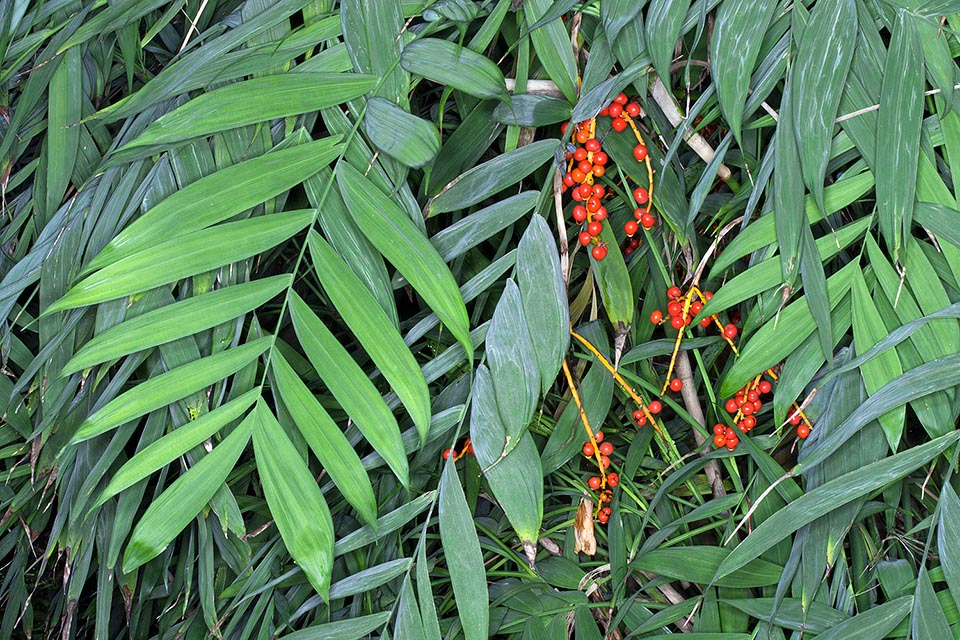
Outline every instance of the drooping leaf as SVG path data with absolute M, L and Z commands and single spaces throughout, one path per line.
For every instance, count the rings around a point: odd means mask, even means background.
M 480 98 L 491 98 L 505 101 L 509 99 L 503 74 L 491 60 L 469 49 L 444 40 L 433 38 L 421 38 L 405 46 L 400 59 L 401 66 L 409 72 Z
M 123 573 L 130 573 L 162 552 L 212 498 L 232 470 L 246 446 L 254 427 L 252 414 L 209 454 L 205 456 L 167 488 L 148 508 L 139 521 L 124 552 L 122 567 Z
M 382 98 L 375 97 L 368 99 L 364 121 L 366 131 L 372 143 L 389 155 L 409 167 L 419 168 L 433 160 L 440 148 L 440 135 L 434 125 L 410 113 L 393 103 Z
M 268 408 L 261 401 L 252 414 L 254 451 L 266 501 L 287 550 L 304 572 L 313 587 L 324 600 L 328 598 L 333 562 L 334 537 L 333 522 L 325 500 L 310 471 Z
M 375 187 L 358 171 L 347 164 L 340 164 L 337 180 L 351 215 L 360 228 L 377 248 L 397 269 L 420 295 L 465 349 L 471 362 L 473 358 L 473 348 L 469 338 L 469 323 L 464 303 L 454 278 L 435 249 L 398 206 Z
M 550 78 L 571 103 L 575 103 L 578 92 L 577 80 L 578 76 L 576 62 L 568 33 L 559 16 L 529 33 L 537 56 Z M 525 0 L 522 7 L 529 28 L 539 21 L 549 9 L 551 5 L 550 0 Z

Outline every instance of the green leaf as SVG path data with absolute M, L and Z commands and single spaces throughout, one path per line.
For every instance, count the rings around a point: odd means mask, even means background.
M 861 356 L 878 343 L 887 335 L 886 327 L 868 290 L 862 275 L 858 274 L 854 279 L 852 288 L 853 310 L 853 335 L 857 355 Z M 866 362 L 860 366 L 865 389 L 869 395 L 875 394 L 881 387 L 900 376 L 904 371 L 895 350 L 889 350 Z M 878 417 L 891 450 L 897 450 L 903 432 L 906 408 L 902 405 Z
M 350 73 L 287 73 L 250 79 L 228 85 L 200 95 L 151 123 L 141 135 L 119 149 L 118 153 L 137 146 L 154 145 L 166 145 L 247 125 L 316 111 L 355 99 L 371 91 L 380 78 Z
M 543 482 L 541 464 L 536 445 L 529 432 L 524 432 L 511 451 L 499 459 L 491 466 L 484 466 L 484 474 L 493 493 L 524 546 L 535 544 L 538 538 L 543 515 Z
M 448 41 L 434 38 L 422 38 L 405 45 L 400 58 L 400 65 L 409 72 L 480 98 L 489 98 L 498 99 L 505 102 L 509 99 L 503 74 L 493 61 L 469 49 Z
M 394 638 L 425 638 L 426 636 L 409 575 L 405 575 L 403 580 L 397 607 L 397 617 L 394 632 Z
M 809 226 L 802 226 L 801 231 L 802 236 L 801 276 L 805 295 L 811 315 L 814 320 L 822 352 L 826 361 L 832 358 L 832 338 L 830 306 L 825 275 L 821 256 Z
M 742 0 L 737 2 L 723 2 L 717 11 L 713 32 L 710 38 L 710 56 L 711 72 L 716 89 L 720 108 L 739 145 L 742 146 L 741 129 L 743 111 L 749 89 L 751 76 L 777 3 L 769 0 Z
M 159 555 L 189 523 L 193 520 L 226 480 L 246 446 L 253 429 L 253 420 L 249 418 L 242 423 L 210 453 L 202 458 L 168 487 L 158 498 L 153 501 L 140 519 L 123 554 L 122 571 L 127 574 Z
M 676 547 L 655 549 L 641 555 L 630 563 L 633 568 L 674 579 L 703 584 L 710 583 L 717 569 L 730 553 L 728 549 L 710 546 L 681 546 Z M 714 582 L 714 586 L 738 588 L 761 587 L 778 584 L 783 568 L 765 560 L 755 559 L 737 571 Z
M 314 221 L 314 210 L 302 210 L 275 214 L 227 223 L 199 231 L 149 247 L 110 264 L 71 288 L 62 298 L 46 309 L 45 314 L 67 309 L 95 304 L 131 295 L 252 257 L 283 242 Z
M 506 443 L 506 429 L 497 405 L 496 394 L 490 371 L 484 363 L 477 367 L 472 387 L 472 396 L 470 420 L 470 432 L 476 458 L 482 469 L 488 467 L 496 462 L 504 451 Z
M 559 140 L 547 139 L 537 141 L 506 153 L 501 154 L 491 160 L 475 166 L 457 178 L 442 192 L 429 203 L 429 215 L 433 216 L 437 214 L 466 208 L 493 196 L 509 186 L 525 178 L 554 157 L 554 153 L 559 145 Z M 509 176 L 509 180 L 504 180 L 504 176 Z
M 360 640 L 387 624 L 392 616 L 392 610 L 374 614 L 358 616 L 353 616 L 347 619 L 315 625 L 281 637 L 281 640 Z
M 50 218 L 59 206 L 70 183 L 77 160 L 82 126 L 78 124 L 81 117 L 83 86 L 82 51 L 78 48 L 67 51 L 57 65 L 49 85 L 49 100 L 47 104 L 46 189 L 43 203 L 46 219 Z
M 503 230 L 531 211 L 536 206 L 540 193 L 531 190 L 500 200 L 489 206 L 471 213 L 432 236 L 430 240 L 444 261 L 448 262 L 464 254 L 470 249 L 489 239 L 498 232 Z
M 670 79 L 670 67 L 672 63 L 676 46 L 684 20 L 690 8 L 691 0 L 651 0 L 646 16 L 646 27 L 647 45 L 652 62 L 658 76 L 662 79 Z
M 349 165 L 341 164 L 336 178 L 351 216 L 366 236 L 406 279 L 465 349 L 471 364 L 473 360 L 473 348 L 469 336 L 469 322 L 464 303 L 455 280 L 436 250 L 394 201 L 386 196 L 358 171 Z
M 820 210 L 825 212 L 824 183 L 837 112 L 853 54 L 857 30 L 857 9 L 854 0 L 823 0 L 815 5 L 808 24 L 800 40 L 796 59 L 791 71 L 791 108 L 804 181 Z
M 440 148 L 440 133 L 433 124 L 415 116 L 393 103 L 382 98 L 373 97 L 367 100 L 366 110 L 364 119 L 365 129 L 371 142 L 380 149 L 406 166 L 417 168 L 421 167 L 433 160 Z
M 107 500 L 132 486 L 188 452 L 215 434 L 224 426 L 237 418 L 259 398 L 259 390 L 254 389 L 202 416 L 172 431 L 149 445 L 132 457 L 116 472 L 91 509 L 96 508 Z
M 774 209 L 774 222 L 777 244 L 779 245 L 782 281 L 792 287 L 800 266 L 802 229 L 806 222 L 806 216 L 804 212 L 804 190 L 802 178 L 797 168 L 800 162 L 790 109 L 782 109 L 776 131 L 775 148 L 775 163 L 773 187 Z M 783 102 L 790 105 L 791 85 L 784 89 Z
M 568 348 L 570 339 L 570 325 L 569 308 L 566 302 L 566 289 L 561 270 L 557 248 L 546 221 L 540 215 L 534 215 L 518 245 L 517 264 L 517 276 L 526 324 L 532 341 L 534 358 L 539 372 L 542 394 L 546 394 L 552 386 Z
M 330 391 L 355 423 L 366 439 L 383 458 L 404 486 L 408 484 L 408 465 L 396 419 L 367 375 L 338 341 L 326 326 L 296 293 L 291 292 L 290 310 L 297 336 L 308 358 Z
M 911 627 L 914 638 L 943 638 L 948 639 L 953 636 L 950 625 L 942 608 L 925 566 L 921 567 L 918 578 L 914 598 L 914 604 Z
M 79 443 L 183 398 L 194 392 L 223 380 L 253 361 L 273 345 L 273 337 L 267 336 L 254 341 L 189 363 L 150 378 L 115 398 L 86 419 L 71 439 L 70 444 Z
M 321 597 L 328 599 L 333 562 L 334 536 L 332 517 L 322 494 L 310 471 L 270 411 L 261 401 L 250 416 L 254 424 L 253 439 L 257 466 L 268 507 L 287 550 L 306 575 L 310 583 Z
M 165 343 L 196 334 L 220 324 L 228 322 L 259 307 L 278 294 L 292 283 L 292 275 L 279 275 L 223 288 L 209 293 L 192 297 L 148 312 L 125 321 L 96 336 L 82 347 L 65 366 L 61 375 L 65 375 Z
M 375 526 L 377 517 L 377 503 L 371 483 L 356 451 L 347 438 L 280 353 L 274 353 L 271 359 L 271 367 L 276 377 L 276 389 L 304 439 L 344 497 L 368 525 Z
M 574 57 L 569 35 L 562 21 L 558 17 L 529 33 L 539 60 L 549 76 L 571 104 L 576 103 L 578 92 L 578 74 L 576 61 Z M 552 4 L 550 0 L 525 0 L 522 6 L 528 29 L 544 16 Z
M 913 603 L 913 596 L 905 596 L 895 600 L 889 601 L 860 613 L 836 625 L 817 636 L 817 640 L 875 640 L 879 638 L 885 638 L 906 616 L 911 610 Z
M 317 141 L 269 153 L 229 167 L 189 184 L 161 201 L 120 232 L 84 270 L 89 272 L 135 254 L 148 247 L 207 227 L 232 217 L 290 189 L 312 175 L 339 155 L 342 148 L 338 143 L 339 135 Z
M 924 69 L 922 51 L 914 23 L 904 10 L 898 10 L 893 27 L 890 48 L 886 59 L 878 116 L 877 132 L 878 140 L 882 140 L 884 152 L 878 153 L 874 167 L 879 227 L 894 262 L 902 260 L 906 242 L 911 233 L 920 147 L 920 135 L 924 109 L 923 95 L 924 85 Z
M 423 372 L 394 325 L 382 310 L 373 296 L 324 239 L 312 231 L 307 238 L 316 274 L 335 307 L 403 404 L 417 427 L 422 444 L 429 428 L 431 415 L 430 394 Z
M 960 539 L 960 498 L 949 483 L 945 483 L 942 487 L 939 500 L 940 514 L 937 530 L 937 544 L 941 566 L 952 597 L 960 608 L 960 549 L 957 544 Z
M 940 454 L 960 439 L 960 432 L 955 432 L 941 437 L 903 452 L 876 462 L 827 482 L 790 503 L 765 520 L 742 541 L 719 566 L 714 579 L 720 579 L 743 567 L 780 541 L 810 522 L 862 496 L 866 496 L 904 477 Z
M 590 261 L 607 315 L 615 330 L 623 330 L 632 324 L 636 308 L 631 279 L 614 233 L 609 224 L 604 226 L 599 237 L 601 241 L 607 243 L 608 255 L 601 261 L 595 260 L 591 254 Z
M 724 397 L 730 397 L 751 378 L 782 361 L 814 331 L 816 327 L 805 296 L 787 306 L 778 315 L 770 319 L 752 335 L 735 362 L 724 378 L 719 394 Z M 854 271 L 860 268 L 856 262 L 852 262 L 830 277 L 827 281 L 830 309 L 834 309 L 846 295 L 850 288 Z
M 497 304 L 485 339 L 486 355 L 501 418 L 506 430 L 505 450 L 511 449 L 530 421 L 536 408 L 541 386 L 534 345 L 529 332 L 519 289 L 512 279 L 508 279 L 503 292 Z
M 409 76 L 395 63 L 399 57 L 404 26 L 401 0 L 381 0 L 373 3 L 362 0 L 343 0 L 339 6 L 339 17 L 335 12 L 333 17 L 342 23 L 344 43 L 355 68 L 361 72 L 383 77 L 383 84 L 375 93 L 381 97 L 406 106 L 409 90 Z
M 528 94 L 512 95 L 508 104 L 498 104 L 493 113 L 494 120 L 503 124 L 533 127 L 538 127 L 568 121 L 571 116 L 571 106 L 567 101 L 547 96 Z
M 439 521 L 441 540 L 460 619 L 467 640 L 487 640 L 489 625 L 489 600 L 484 562 L 475 526 L 453 460 L 448 460 L 445 464 L 440 482 Z

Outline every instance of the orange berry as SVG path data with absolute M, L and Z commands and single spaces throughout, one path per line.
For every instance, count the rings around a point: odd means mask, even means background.
M 585 442 L 582 448 L 583 455 L 588 458 L 594 456 L 595 450 L 593 444 L 589 442 Z
M 655 415 L 660 413 L 662 410 L 662 404 L 657 400 L 652 400 L 647 406 L 650 413 Z
M 594 165 L 598 165 L 603 166 L 607 164 L 609 158 L 607 154 L 603 151 L 599 151 L 594 154 L 593 159 Z
M 719 423 L 714 425 L 713 431 L 715 435 L 722 435 L 725 433 L 725 429 L 726 429 L 725 425 Z
M 804 424 L 800 424 L 797 428 L 797 434 L 799 438 L 804 439 L 810 435 L 810 429 Z
M 619 482 L 619 478 L 618 474 L 614 473 L 607 474 L 607 482 L 610 487 L 616 487 Z
M 608 456 L 601 456 L 600 461 L 602 468 L 604 469 L 608 468 L 610 464 L 610 460 Z
M 658 309 L 652 312 L 650 318 L 650 322 L 654 324 L 660 324 L 663 319 L 663 315 L 662 311 Z
M 591 489 L 596 490 L 600 489 L 601 483 L 601 478 L 597 476 L 589 477 L 588 485 Z
M 643 162 L 647 158 L 648 152 L 646 146 L 639 144 L 633 149 L 634 158 L 639 162 Z
M 613 453 L 614 449 L 613 445 L 609 442 L 605 442 L 599 445 L 599 449 L 600 453 L 604 456 L 608 456 Z
M 591 138 L 586 141 L 584 145 L 586 151 L 592 152 L 596 152 L 600 151 L 601 147 L 600 142 L 594 138 Z
M 628 127 L 627 122 L 622 118 L 618 117 L 613 119 L 611 125 L 614 131 L 619 132 L 623 131 Z
M 674 378 L 670 383 L 670 389 L 675 392 L 681 391 L 682 387 L 682 381 L 678 378 Z
M 682 317 L 678 316 L 673 316 L 670 322 L 672 327 L 678 330 L 684 327 L 686 323 Z
M 642 187 L 638 187 L 633 193 L 635 200 L 640 204 L 645 204 L 649 198 L 649 194 L 648 190 Z
M 597 443 L 601 443 L 604 439 L 604 435 L 602 431 L 597 431 L 595 434 L 594 438 Z
M 714 436 L 713 443 L 714 441 L 715 446 L 719 447 L 723 447 L 726 443 L 726 439 L 723 434 L 718 434 Z
M 655 219 L 652 215 L 648 213 L 643 213 L 640 220 L 641 225 L 646 229 L 652 229 L 655 225 Z

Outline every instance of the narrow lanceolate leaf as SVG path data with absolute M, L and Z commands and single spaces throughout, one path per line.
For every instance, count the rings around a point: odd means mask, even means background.
M 137 146 L 169 144 L 242 126 L 319 110 L 352 100 L 371 91 L 378 82 L 378 77 L 349 73 L 289 73 L 245 80 L 202 94 L 150 124 L 144 132 L 119 150 Z
M 317 483 L 309 469 L 268 408 L 261 401 L 251 415 L 254 423 L 253 438 L 257 467 L 267 503 L 287 550 L 304 572 L 313 587 L 326 601 L 330 585 L 333 561 L 334 534 L 331 514 Z
M 488 239 L 498 232 L 502 231 L 528 213 L 536 206 L 539 196 L 537 191 L 529 190 L 499 201 L 487 207 L 477 210 L 448 226 L 429 239 L 444 260 L 448 262 Z
M 259 395 L 259 390 L 254 389 L 191 422 L 176 429 L 149 445 L 129 460 L 117 471 L 92 508 L 97 506 L 184 455 L 219 431 L 223 426 L 236 419 L 255 402 Z
M 127 320 L 96 336 L 82 347 L 65 366 L 61 375 L 65 375 L 136 352 L 200 332 L 243 315 L 260 306 L 278 294 L 292 282 L 292 275 L 276 276 L 228 287 L 206 294 L 186 299 Z
M 253 421 L 249 417 L 209 454 L 205 456 L 172 484 L 155 500 L 151 503 L 134 530 L 123 556 L 122 569 L 124 573 L 130 573 L 140 566 L 159 555 L 166 547 L 197 515 L 224 483 L 248 443 L 253 427 Z
M 364 119 L 365 129 L 371 142 L 384 152 L 409 167 L 419 168 L 433 160 L 440 148 L 440 134 L 434 125 L 412 114 L 390 101 L 377 97 L 368 99 Z
M 601 295 L 607 315 L 615 330 L 621 330 L 630 326 L 633 322 L 636 306 L 629 273 L 614 234 L 609 225 L 605 225 L 599 237 L 602 242 L 606 242 L 609 252 L 603 260 L 597 261 L 591 255 L 590 260 Z
M 271 359 L 271 366 L 275 375 L 276 389 L 303 437 L 345 498 L 368 525 L 375 526 L 377 515 L 377 502 L 368 476 L 355 449 L 340 429 L 280 353 L 274 353 Z
M 937 541 L 941 566 L 952 596 L 955 602 L 960 607 L 960 549 L 957 544 L 960 539 L 960 498 L 949 483 L 945 483 L 942 487 L 939 502 L 941 511 L 937 533 L 938 537 Z
M 805 209 L 803 181 L 798 167 L 800 162 L 798 148 L 793 126 L 791 109 L 781 109 L 780 119 L 777 125 L 775 145 L 775 163 L 773 187 L 774 207 L 774 219 L 777 243 L 779 247 L 782 278 L 782 282 L 792 287 L 799 272 L 801 253 L 801 232 L 807 221 Z M 793 86 L 788 83 L 783 94 L 783 104 L 790 104 L 790 94 Z
M 557 139 L 538 140 L 515 150 L 499 155 L 493 159 L 476 166 L 459 176 L 448 188 L 433 199 L 429 206 L 430 215 L 462 209 L 471 206 L 496 194 L 509 184 L 513 184 L 529 175 L 553 158 L 559 144 Z M 504 176 L 509 176 L 509 180 L 505 182 Z
M 499 459 L 505 448 L 506 438 L 506 429 L 498 408 L 495 389 L 490 371 L 484 363 L 477 368 L 473 383 L 470 422 L 470 434 L 477 461 L 481 468 L 489 467 Z
M 397 618 L 394 630 L 394 638 L 414 638 L 419 639 L 427 637 L 425 631 L 413 589 L 409 574 L 404 577 L 400 593 L 399 602 L 397 606 Z
M 894 262 L 901 260 L 911 228 L 916 188 L 920 143 L 920 136 L 924 105 L 923 99 L 924 77 L 922 52 L 913 20 L 903 8 L 897 11 L 884 71 L 878 116 L 877 136 L 884 152 L 877 155 L 875 166 L 877 203 L 879 227 Z
M 485 341 L 486 353 L 501 418 L 506 428 L 506 451 L 515 446 L 521 433 L 525 430 L 535 410 L 541 386 L 534 347 L 529 333 L 519 290 L 512 279 L 508 279 L 502 295 L 496 306 Z
M 360 640 L 387 624 L 392 616 L 392 610 L 374 614 L 353 617 L 343 620 L 315 625 L 281 637 L 281 640 Z
M 717 96 L 721 110 L 738 142 L 742 146 L 740 138 L 743 109 L 746 102 L 751 77 L 769 24 L 777 5 L 776 0 L 744 0 L 736 2 L 723 2 L 717 12 L 713 33 L 710 39 L 711 53 L 710 57 L 712 76 L 717 89 Z
M 647 45 L 655 71 L 663 79 L 670 78 L 670 67 L 683 22 L 690 8 L 691 0 L 651 0 L 646 16 Z
M 914 638 L 949 638 L 953 635 L 951 628 L 929 576 L 926 567 L 922 567 L 918 577 L 914 597 L 914 607 L 911 622 L 911 627 Z
M 422 371 L 400 334 L 369 291 L 323 238 L 313 232 L 307 237 L 316 274 L 335 307 L 403 404 L 417 428 L 422 444 L 429 428 L 431 416 L 430 396 L 428 387 Z
M 562 21 L 558 17 L 535 29 L 530 34 L 537 57 L 550 78 L 571 103 L 576 103 L 578 91 L 578 72 L 569 35 Z M 549 9 L 552 4 L 551 0 L 524 0 L 523 11 L 529 28 L 539 21 Z
M 811 315 L 815 322 L 821 349 L 825 359 L 829 360 L 832 355 L 831 307 L 829 301 L 825 274 L 820 254 L 809 226 L 804 225 L 801 229 L 802 244 L 803 250 L 801 258 L 801 276 L 805 295 Z
M 884 414 L 913 400 L 960 384 L 960 354 L 945 356 L 911 369 L 882 387 L 868 399 L 842 423 L 834 428 L 810 449 L 810 453 L 798 467 L 801 472 L 812 468 L 831 455 L 836 449 L 873 420 Z
M 906 616 L 911 611 L 913 604 L 913 596 L 904 596 L 895 600 L 882 604 L 860 613 L 818 635 L 817 640 L 874 640 L 878 638 L 885 638 Z
M 355 69 L 383 78 L 382 84 L 376 91 L 376 95 L 404 105 L 408 99 L 409 87 L 409 75 L 395 64 L 400 54 L 402 37 L 404 27 L 401 0 L 381 0 L 377 2 L 367 2 L 363 0 L 343 0 L 339 5 L 339 20 L 341 24 L 344 44 Z M 337 11 L 332 16 L 337 18 Z
M 128 256 L 105 267 L 73 287 L 59 300 L 49 307 L 45 313 L 95 304 L 127 296 L 221 267 L 256 255 L 288 239 L 313 221 L 315 213 L 312 209 L 274 214 L 223 224 L 161 243 Z
M 563 280 L 557 249 L 553 237 L 545 220 L 540 215 L 534 215 L 518 246 L 517 265 L 517 276 L 526 323 L 533 344 L 534 356 L 540 374 L 541 390 L 544 395 L 548 392 L 559 370 L 570 341 L 570 326 L 569 307 L 566 301 L 566 287 Z
M 194 392 L 221 381 L 250 363 L 272 346 L 274 338 L 267 336 L 246 344 L 186 364 L 151 378 L 117 397 L 85 420 L 71 440 L 72 445 L 105 432 L 122 424 L 179 400 Z
M 476 529 L 453 461 L 449 460 L 444 466 L 440 484 L 439 511 L 439 521 L 441 540 L 460 619 L 467 640 L 484 640 L 488 638 L 489 620 L 489 601 L 484 564 Z
M 469 323 L 464 302 L 452 274 L 435 249 L 396 203 L 385 195 L 357 170 L 347 164 L 340 164 L 337 175 L 337 181 L 350 214 L 363 232 L 383 255 L 389 260 L 420 295 L 464 348 L 472 364 L 473 348 L 469 336 Z
M 818 207 L 824 212 L 824 182 L 838 107 L 853 54 L 857 28 L 856 3 L 852 0 L 823 0 L 815 5 L 808 24 L 800 40 L 797 56 L 791 71 L 791 103 L 786 108 L 793 108 L 793 119 L 798 145 L 803 178 Z
M 888 335 L 886 328 L 861 274 L 857 274 L 854 278 L 852 290 L 853 314 L 852 327 L 857 356 L 861 356 Z M 864 386 L 868 394 L 873 395 L 884 385 L 903 374 L 902 366 L 895 350 L 888 350 L 860 365 Z M 878 417 L 891 451 L 897 451 L 903 430 L 906 410 L 905 405 L 901 405 Z
M 747 538 L 736 547 L 718 568 L 715 579 L 729 575 L 745 565 L 806 524 L 853 500 L 872 493 L 904 477 L 940 454 L 960 439 L 960 431 L 946 435 L 896 455 L 878 461 L 829 481 L 787 505 L 775 513 L 753 530 Z
M 274 152 L 237 164 L 202 178 L 177 191 L 146 212 L 116 236 L 85 269 L 88 273 L 136 253 L 149 246 L 216 224 L 288 190 L 312 175 L 338 156 L 341 149 L 336 136 Z
M 388 464 L 402 484 L 406 485 L 408 481 L 408 465 L 396 419 L 366 374 L 325 325 L 296 293 L 291 293 L 290 309 L 297 336 L 307 356 L 330 391 L 355 423 L 366 439 Z
M 471 50 L 448 41 L 434 38 L 423 38 L 410 43 L 404 47 L 400 61 L 402 67 L 409 72 L 480 98 L 491 98 L 505 101 L 509 99 L 503 74 L 493 61 Z
M 81 117 L 83 78 L 82 53 L 79 47 L 66 52 L 58 63 L 49 85 L 49 100 L 47 104 L 47 161 L 46 196 L 44 204 L 47 219 L 58 208 L 72 177 L 77 159 L 81 131 L 78 123 Z

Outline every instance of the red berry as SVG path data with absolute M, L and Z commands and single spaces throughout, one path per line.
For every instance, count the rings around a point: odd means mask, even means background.
M 651 313 L 650 319 L 651 323 L 656 324 L 660 324 L 663 319 L 663 314 L 661 310 L 656 310 Z
M 694 315 L 698 314 L 702 310 L 703 306 L 701 302 L 695 300 L 691 305 L 690 310 Z
M 767 394 L 772 390 L 772 386 L 770 382 L 766 380 L 762 380 L 758 385 L 758 389 L 761 394 Z
M 678 286 L 674 285 L 674 286 L 669 287 L 666 293 L 668 299 L 675 300 L 682 296 L 682 290 Z
M 600 198 L 604 197 L 606 192 L 604 187 L 601 185 L 595 185 L 592 187 L 591 194 L 595 197 Z
M 448 459 L 452 456 L 455 456 L 455 452 L 454 449 L 448 448 L 448 449 L 443 450 L 442 455 L 444 459 Z
M 604 259 L 608 255 L 608 250 L 606 246 L 602 245 L 597 245 L 592 248 L 591 254 L 595 260 L 600 261 Z
M 645 204 L 649 198 L 649 194 L 648 190 L 642 187 L 638 187 L 638 188 L 634 190 L 633 195 L 636 201 L 640 204 Z
M 612 487 L 616 487 L 619 482 L 619 478 L 618 474 L 614 473 L 607 474 L 607 480 L 608 486 Z M 609 506 L 604 508 L 605 511 L 609 509 Z
M 594 220 L 598 221 L 602 221 L 606 219 L 608 214 L 607 209 L 601 205 L 593 215 Z
M 731 398 L 725 403 L 725 408 L 728 413 L 736 413 L 739 407 L 735 399 Z
M 622 105 L 615 102 L 608 107 L 608 112 L 611 118 L 618 118 L 622 115 L 623 109 Z
M 611 462 L 608 456 L 602 455 L 600 459 L 601 468 L 606 469 L 610 466 L 610 462 Z
M 594 456 L 595 450 L 593 444 L 589 442 L 585 442 L 582 448 L 583 455 L 588 458 Z
M 600 489 L 601 483 L 601 477 L 594 476 L 589 478 L 588 485 L 591 489 L 596 490 Z
M 722 434 L 718 434 L 714 436 L 713 441 L 716 447 L 721 447 L 725 446 L 726 442 L 726 438 Z
M 734 450 L 739 443 L 739 439 L 735 436 L 732 439 L 727 437 L 726 444 L 728 450 Z
M 726 429 L 725 425 L 719 423 L 714 425 L 713 431 L 715 435 L 722 435 L 725 433 L 725 429 Z
M 660 413 L 662 410 L 662 404 L 657 400 L 652 400 L 647 406 L 650 413 L 655 415 Z
M 643 410 L 635 410 L 632 415 L 634 421 L 638 421 L 640 418 L 645 417 L 642 411 Z
M 746 424 L 747 430 L 752 429 L 756 424 L 756 420 L 755 416 L 751 415 L 744 418 L 743 422 L 741 423 Z
M 587 225 L 587 233 L 591 236 L 595 236 L 599 235 L 602 231 L 602 224 L 599 222 L 592 222 Z
M 607 154 L 603 151 L 599 151 L 594 154 L 593 159 L 594 165 L 603 166 L 607 164 L 609 158 Z
M 704 291 L 703 294 L 704 299 L 708 301 L 712 298 L 714 294 L 713 293 L 709 291 Z
M 728 339 L 732 339 L 736 337 L 738 332 L 737 328 L 732 324 L 726 324 L 723 329 L 723 336 Z
M 564 174 L 563 183 L 566 187 L 570 187 L 574 186 L 575 182 L 571 174 L 568 172 Z
M 646 229 L 652 229 L 655 225 L 655 219 L 652 215 L 648 213 L 643 213 L 640 220 L 641 225 Z
M 802 424 L 797 427 L 797 434 L 799 438 L 804 439 L 810 435 L 810 429 L 804 424 Z
M 601 145 L 599 141 L 593 138 L 587 140 L 584 146 L 588 152 L 597 152 L 601 150 Z
M 571 174 L 574 181 L 578 183 L 582 183 L 586 177 L 586 174 L 578 168 L 574 168 Z M 576 198 L 576 194 L 574 199 L 584 199 L 582 198 Z
M 626 105 L 625 109 L 630 117 L 635 118 L 639 116 L 641 112 L 641 107 L 636 103 L 630 103 Z
M 588 232 L 584 231 L 579 234 L 578 239 L 582 246 L 588 246 L 591 242 L 592 236 Z
M 582 199 L 585 200 L 589 198 L 593 195 L 593 190 L 591 184 L 585 183 L 580 185 L 580 194 Z
M 740 408 L 740 410 L 744 416 L 748 416 L 754 413 L 755 409 L 753 403 L 745 402 Z
M 587 210 L 584 206 L 580 205 L 576 205 L 572 211 L 572 217 L 576 222 L 581 223 L 585 221 L 587 217 Z
M 566 122 L 562 123 L 560 127 L 561 134 L 565 134 L 570 124 L 569 120 Z
M 647 158 L 648 152 L 646 146 L 639 144 L 633 149 L 634 158 L 639 162 L 643 162 Z
M 674 378 L 670 383 L 670 389 L 674 392 L 679 392 L 682 388 L 682 381 L 678 378 Z
M 672 316 L 670 322 L 672 327 L 678 330 L 684 327 L 686 323 L 682 317 L 678 316 Z
M 597 517 L 598 521 L 602 524 L 606 524 L 607 523 L 609 519 L 609 515 L 604 512 L 600 512 Z
M 633 220 L 628 220 L 624 225 L 624 231 L 628 236 L 632 236 L 638 232 L 639 226 L 637 222 Z
M 613 118 L 611 125 L 614 131 L 619 132 L 624 131 L 628 126 L 626 121 L 622 118 Z
M 618 94 L 618 95 L 614 100 L 614 102 L 621 105 L 621 106 L 627 104 L 628 100 L 627 96 L 622 92 Z
M 591 173 L 593 164 L 587 160 L 583 160 L 578 163 L 577 168 L 586 175 Z
M 601 177 L 605 174 L 605 170 L 604 166 L 598 164 L 592 166 L 591 171 L 595 177 Z
M 789 420 L 789 424 L 795 426 L 800 424 L 802 420 L 799 414 L 800 413 L 797 414 L 792 416 Z
M 641 412 L 640 413 L 640 417 L 635 419 L 635 421 L 637 425 L 642 427 L 643 426 L 647 423 L 647 419 L 645 415 Z
M 711 317 L 707 317 L 702 319 L 699 323 L 701 327 L 707 327 L 711 325 L 712 323 L 712 319 Z
M 747 393 L 747 399 L 751 402 L 756 402 L 759 398 L 759 394 L 755 391 L 751 391 Z
M 594 435 L 594 440 L 598 443 L 602 442 L 604 439 L 604 435 L 602 431 L 597 431 Z
M 682 305 L 675 300 L 668 304 L 667 309 L 670 316 L 680 316 L 682 312 Z
M 613 453 L 614 449 L 613 445 L 609 442 L 605 442 L 599 445 L 599 449 L 600 453 L 605 456 L 609 456 Z
M 604 107 L 599 113 L 598 115 L 602 117 L 607 117 L 609 114 L 609 107 Z

